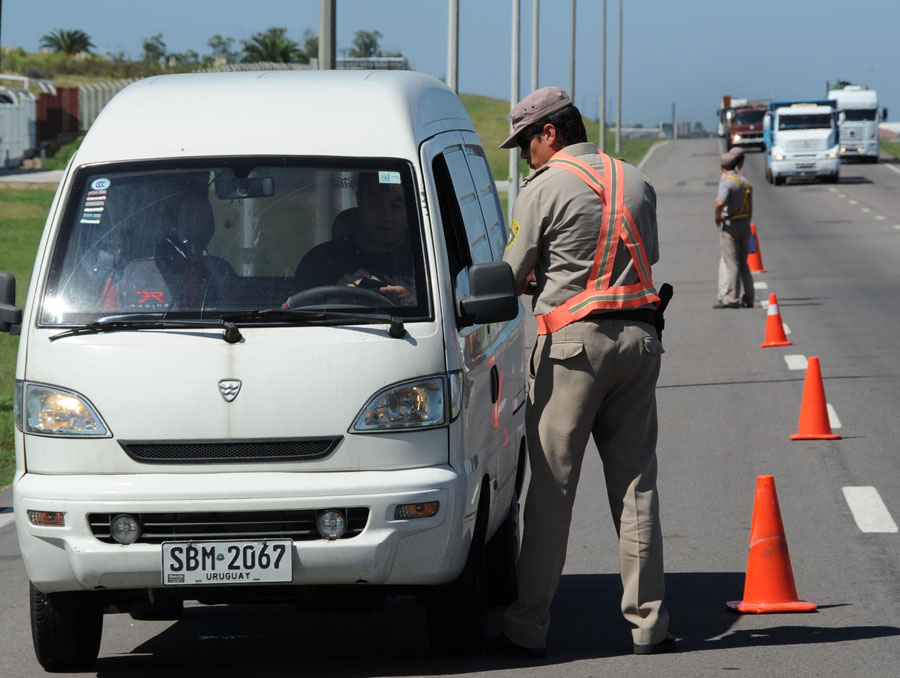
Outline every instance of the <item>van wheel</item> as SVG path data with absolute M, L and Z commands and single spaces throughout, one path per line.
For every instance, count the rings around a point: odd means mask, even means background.
M 42 593 L 30 583 L 30 602 L 32 635 L 35 654 L 42 667 L 48 671 L 76 671 L 91 669 L 98 655 L 102 633 L 103 611 L 89 592 Z
M 773 182 L 773 176 L 770 169 L 767 168 L 765 172 L 765 177 L 768 183 L 772 184 Z
M 466 563 L 459 577 L 452 583 L 436 587 L 429 592 L 426 598 L 426 617 L 430 643 L 433 651 L 439 654 L 473 654 L 483 650 L 487 633 L 487 579 L 485 549 L 483 542 L 483 530 L 476 527 Z
M 773 176 L 773 182 L 775 186 L 782 185 L 785 181 L 785 177 L 777 176 Z
M 513 602 L 518 595 L 517 565 L 520 545 L 519 538 L 520 530 L 518 497 L 514 492 L 510 505 L 507 516 L 488 544 L 486 549 L 489 603 L 493 605 L 504 606 Z

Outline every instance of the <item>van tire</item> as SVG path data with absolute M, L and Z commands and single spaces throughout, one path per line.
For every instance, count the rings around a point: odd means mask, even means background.
M 519 506 L 518 495 L 514 492 L 506 517 L 489 542 L 486 549 L 489 604 L 496 606 L 504 606 L 513 602 L 518 596 L 517 568 L 520 543 Z
M 484 539 L 486 516 L 480 510 L 465 566 L 456 580 L 448 584 L 435 587 L 428 592 L 425 602 L 427 626 L 431 648 L 437 654 L 451 655 L 474 654 L 483 650 L 487 635 L 487 574 Z
M 94 664 L 98 656 L 102 632 L 103 610 L 88 592 L 42 593 L 30 582 L 30 603 L 32 636 L 36 659 L 46 671 L 78 671 L 89 670 Z

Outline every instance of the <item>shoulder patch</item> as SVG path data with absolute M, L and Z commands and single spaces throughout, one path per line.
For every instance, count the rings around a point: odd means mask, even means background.
M 515 219 L 512 219 L 508 231 L 507 243 L 506 247 L 507 249 L 512 245 L 516 238 L 519 232 L 520 228 L 518 223 Z

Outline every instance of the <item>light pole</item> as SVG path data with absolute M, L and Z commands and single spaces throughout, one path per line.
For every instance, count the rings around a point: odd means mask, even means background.
M 510 110 L 518 103 L 520 84 L 520 0 L 512 0 L 511 57 Z M 508 200 L 508 223 L 512 223 L 512 209 L 517 197 L 519 180 L 519 149 L 516 147 L 509 150 L 509 183 L 507 196 Z
M 602 0 L 602 46 L 601 69 L 601 84 L 599 114 L 599 147 L 602 152 L 606 152 L 606 80 L 607 66 L 606 62 L 607 48 L 607 0 Z
M 335 11 L 336 0 L 320 0 L 318 68 L 322 70 L 331 70 L 335 68 L 336 64 L 336 55 L 335 43 L 336 39 L 335 24 Z
M 623 0 L 619 0 L 619 28 L 618 51 L 618 75 L 617 98 L 617 111 L 615 149 L 617 155 L 621 155 L 622 105 L 622 80 L 623 26 Z
M 533 0 L 532 60 L 531 91 L 535 91 L 539 86 L 539 80 L 538 76 L 539 68 L 539 26 L 540 0 Z
M 459 39 L 459 4 L 458 0 L 449 0 L 448 37 L 448 54 L 447 77 L 447 85 L 454 93 L 458 93 L 458 61 Z
M 576 0 L 572 0 L 571 5 L 571 29 L 570 52 L 570 83 L 569 94 L 574 104 L 575 101 L 575 51 L 576 29 Z

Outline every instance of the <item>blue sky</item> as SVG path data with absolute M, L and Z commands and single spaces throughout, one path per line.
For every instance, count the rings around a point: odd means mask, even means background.
M 900 24 L 900 0 L 754 0 L 742 3 L 707 0 L 624 0 L 623 83 L 623 121 L 648 125 L 671 120 L 673 102 L 678 120 L 701 121 L 708 130 L 714 126 L 716 108 L 722 94 L 755 98 L 810 98 L 824 95 L 826 82 L 844 79 L 877 88 L 893 119 L 900 119 L 900 71 L 895 44 Z M 208 53 L 207 40 L 216 34 L 243 40 L 271 26 L 283 26 L 298 43 L 306 27 L 318 32 L 318 0 L 2 0 L 1 44 L 37 51 L 41 36 L 56 28 L 85 30 L 97 47 L 139 58 L 143 39 L 161 33 L 170 51 Z M 416 69 L 443 78 L 447 70 L 448 0 L 337 0 L 337 48 L 349 48 L 356 30 L 380 30 L 383 49 L 402 52 Z M 506 100 L 510 97 L 511 0 L 460 0 L 459 90 Z M 575 101 L 587 116 L 597 117 L 602 41 L 602 0 L 577 0 Z M 540 0 L 539 85 L 569 86 L 571 0 Z M 607 118 L 615 118 L 618 46 L 618 0 L 607 0 Z M 521 92 L 527 94 L 531 81 L 532 0 L 521 0 Z

